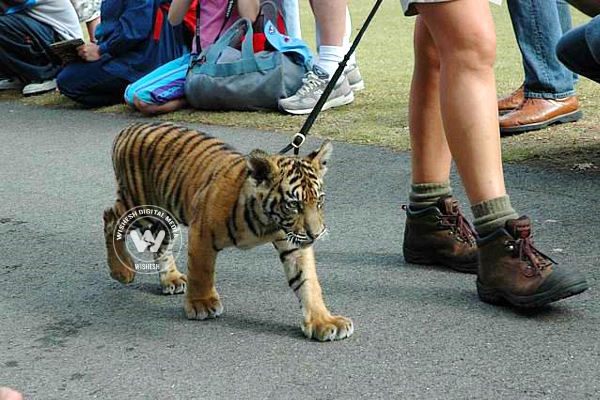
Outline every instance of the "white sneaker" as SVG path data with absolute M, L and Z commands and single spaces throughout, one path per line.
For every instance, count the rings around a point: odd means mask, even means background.
M 51 79 L 53 80 L 49 80 L 39 83 L 31 83 L 25 86 L 22 91 L 23 95 L 28 96 L 40 94 L 54 90 L 57 88 L 56 79 Z
M 344 70 L 344 74 L 347 78 L 350 86 L 353 91 L 358 91 L 364 89 L 365 85 L 359 70 L 357 64 L 353 64 L 347 66 Z
M 315 66 L 312 71 L 308 71 L 302 80 L 303 84 L 299 90 L 293 96 L 279 100 L 278 104 L 280 109 L 288 113 L 297 115 L 310 113 L 317 103 L 329 81 L 329 75 L 319 67 Z M 322 110 L 326 110 L 330 108 L 345 105 L 351 103 L 354 99 L 353 92 L 345 75 L 342 75 L 334 87 L 327 100 L 324 104 Z
M 1 79 L 0 82 L 0 90 L 20 90 L 24 87 L 24 83 L 20 80 L 17 78 L 9 78 L 7 79 Z

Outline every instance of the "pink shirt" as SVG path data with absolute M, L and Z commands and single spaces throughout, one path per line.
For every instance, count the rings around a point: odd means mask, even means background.
M 205 49 L 215 41 L 220 33 L 226 31 L 234 22 L 240 18 L 236 7 L 234 6 L 233 11 L 230 17 L 227 21 L 221 32 L 221 28 L 223 25 L 229 0 L 201 0 L 200 26 L 201 38 L 201 43 L 202 49 Z

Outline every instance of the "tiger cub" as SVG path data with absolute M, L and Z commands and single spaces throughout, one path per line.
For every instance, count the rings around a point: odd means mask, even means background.
M 164 293 L 185 293 L 184 309 L 188 319 L 216 318 L 222 314 L 223 306 L 215 287 L 214 271 L 217 254 L 226 247 L 250 248 L 265 243 L 273 243 L 284 266 L 287 282 L 301 303 L 303 318 L 301 328 L 306 337 L 322 341 L 342 339 L 351 336 L 354 329 L 351 319 L 341 316 L 332 316 L 323 300 L 321 288 L 316 273 L 315 257 L 312 244 L 327 231 L 323 219 L 324 190 L 323 180 L 332 151 L 332 143 L 327 139 L 318 150 L 304 157 L 271 155 L 257 149 L 244 156 L 218 138 L 169 123 L 136 123 L 123 130 L 114 141 L 112 158 L 117 182 L 117 196 L 114 206 L 104 211 L 104 228 L 108 261 L 111 277 L 123 283 L 133 282 L 135 271 L 124 243 L 112 240 L 119 217 L 137 206 L 153 205 L 166 209 L 182 224 L 188 226 L 188 276 L 177 270 L 171 248 L 163 242 L 155 257 L 160 266 L 159 278 Z

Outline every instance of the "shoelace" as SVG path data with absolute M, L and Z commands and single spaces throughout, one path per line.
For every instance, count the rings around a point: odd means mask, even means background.
M 444 226 L 449 227 L 454 229 L 459 239 L 464 242 L 471 244 L 475 244 L 476 240 L 476 233 L 474 228 L 464 216 L 459 208 L 456 215 L 446 215 L 442 214 L 440 223 Z M 408 208 L 408 205 L 402 205 L 401 207 L 405 212 Z
M 442 225 L 454 228 L 458 238 L 459 239 L 466 243 L 474 244 L 476 235 L 475 230 L 459 209 L 458 208 L 456 215 L 441 215 L 441 221 Z
M 299 94 L 305 94 L 310 91 L 318 88 L 323 85 L 323 80 L 318 77 L 314 72 L 310 71 L 302 79 L 303 85 L 298 91 Z
M 546 268 L 553 264 L 557 264 L 554 260 L 534 247 L 530 236 L 525 238 L 521 238 L 508 242 L 509 246 L 512 246 L 513 253 L 520 258 L 518 259 L 525 261 L 529 260 L 528 268 L 533 267 L 537 272 L 541 272 Z

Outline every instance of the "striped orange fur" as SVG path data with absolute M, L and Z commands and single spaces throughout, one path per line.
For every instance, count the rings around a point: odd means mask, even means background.
M 257 149 L 245 156 L 220 139 L 180 126 L 167 123 L 137 123 L 126 128 L 115 138 L 112 157 L 117 184 L 117 196 L 114 206 L 104 212 L 105 233 L 108 261 L 112 277 L 124 283 L 130 283 L 136 275 L 125 246 L 113 243 L 114 224 L 129 210 L 138 206 L 156 206 L 166 209 L 182 224 L 188 226 L 188 276 L 178 271 L 168 246 L 163 246 L 156 257 L 161 261 L 160 283 L 165 293 L 186 292 L 184 310 L 189 319 L 217 318 L 224 310 L 214 284 L 214 270 L 217 253 L 227 247 L 249 248 L 266 243 L 273 243 L 283 264 L 288 283 L 301 303 L 303 314 L 302 330 L 307 337 L 323 341 L 346 338 L 353 333 L 353 324 L 349 318 L 331 315 L 323 300 L 320 285 L 317 278 L 313 243 L 326 232 L 323 215 L 324 192 L 323 181 L 333 146 L 327 139 L 318 150 L 304 157 L 271 155 Z

